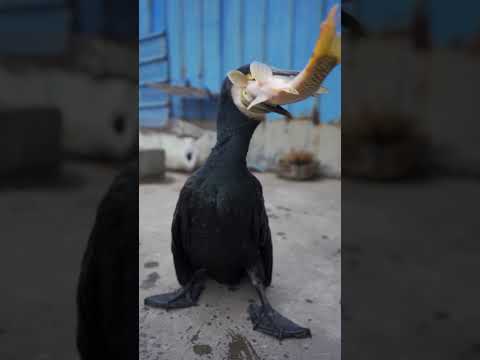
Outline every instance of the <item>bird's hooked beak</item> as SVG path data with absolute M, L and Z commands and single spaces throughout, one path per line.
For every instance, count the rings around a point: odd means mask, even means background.
M 292 118 L 291 114 L 280 105 L 299 102 L 311 96 L 322 94 L 328 91 L 320 85 L 333 68 L 341 62 L 341 37 L 336 32 L 335 18 L 338 6 L 334 6 L 329 12 L 327 18 L 322 22 L 320 33 L 311 57 L 303 70 L 299 71 L 276 69 L 258 62 L 251 62 L 249 72 L 245 74 L 237 70 L 229 71 L 228 76 L 233 85 L 232 93 L 235 103 L 240 110 L 253 118 L 260 117 L 266 113 L 273 112 Z

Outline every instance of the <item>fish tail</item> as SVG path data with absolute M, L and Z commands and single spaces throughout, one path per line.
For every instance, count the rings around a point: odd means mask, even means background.
M 311 57 L 304 70 L 306 81 L 300 85 L 300 91 L 303 93 L 313 93 L 318 90 L 318 89 L 325 78 L 336 65 L 340 63 L 341 59 L 341 37 L 336 33 L 335 18 L 337 6 L 334 6 L 329 12 L 327 19 L 321 24 L 321 30 Z
M 336 58 L 338 63 L 341 63 L 341 36 L 337 34 L 336 34 L 332 42 L 332 44 L 330 48 L 329 55 L 334 56 L 332 57 Z
M 326 56 L 331 56 L 339 60 L 340 60 L 341 38 L 336 34 L 335 17 L 337 9 L 337 6 L 334 6 L 329 12 L 327 19 L 323 22 L 321 26 L 321 30 L 318 38 L 312 55 L 306 67 L 307 72 L 311 73 L 315 67 L 315 64 L 322 58 Z

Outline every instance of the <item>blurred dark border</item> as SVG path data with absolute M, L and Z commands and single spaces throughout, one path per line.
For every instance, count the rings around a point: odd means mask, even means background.
M 342 359 L 368 359 L 410 360 L 443 359 L 480 359 L 478 274 L 480 265 L 479 221 L 477 208 L 480 200 L 478 135 L 479 131 L 477 83 L 480 78 L 480 3 L 471 1 L 424 1 L 392 2 L 368 0 L 343 1 L 342 87 Z
M 0 279 L 0 359 L 79 359 L 77 345 L 78 315 L 77 296 L 79 292 L 93 300 L 81 311 L 96 314 L 97 330 L 88 336 L 116 342 L 116 352 L 97 351 L 93 358 L 133 359 L 138 357 L 138 93 L 138 2 L 129 0 L 84 1 L 80 0 L 27 0 L 23 1 L 2 1 L 0 8 L 0 215 L 1 222 L 0 249 L 1 274 Z M 107 298 L 99 293 L 107 287 L 101 283 L 106 277 L 113 295 L 117 295 L 116 301 L 105 304 Z M 113 313 L 121 323 L 106 334 L 102 325 Z M 128 269 L 128 275 L 107 272 L 111 262 L 122 264 L 118 269 Z M 92 275 L 79 287 L 80 269 Z M 129 292 L 128 303 L 123 302 L 118 283 Z M 110 252 L 98 251 L 113 243 Z M 126 333 L 131 340 L 125 344 Z

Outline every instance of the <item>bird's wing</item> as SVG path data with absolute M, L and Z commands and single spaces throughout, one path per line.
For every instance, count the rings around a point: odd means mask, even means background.
M 271 234 L 269 226 L 268 218 L 264 204 L 263 193 L 261 185 L 257 179 L 257 203 L 254 222 L 254 235 L 258 241 L 259 250 L 264 270 L 264 286 L 270 286 L 272 278 L 273 256 Z
M 185 285 L 192 279 L 193 271 L 187 256 L 186 257 L 185 244 L 189 243 L 188 238 L 190 233 L 189 231 L 188 200 L 190 191 L 184 187 L 181 192 L 175 210 L 171 230 L 172 237 L 171 248 L 174 259 L 174 263 L 177 279 L 181 285 Z
M 268 222 L 268 217 L 266 213 L 265 208 L 263 208 L 261 218 L 261 223 L 262 225 L 260 231 L 262 242 L 263 240 L 260 250 L 261 255 L 263 260 L 265 273 L 264 286 L 270 286 L 272 278 L 273 256 L 272 245 L 271 234 Z

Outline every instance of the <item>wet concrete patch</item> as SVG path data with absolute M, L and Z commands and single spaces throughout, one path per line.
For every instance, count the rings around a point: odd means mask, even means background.
M 192 343 L 196 342 L 199 338 L 200 328 L 191 339 L 190 342 L 191 340 L 191 344 Z
M 193 346 L 193 350 L 195 354 L 200 355 L 198 356 L 208 355 L 212 353 L 212 349 L 210 345 L 206 344 L 197 344 Z
M 228 345 L 228 359 L 235 360 L 260 360 L 260 358 L 256 352 L 252 344 L 242 335 L 234 332 L 230 330 L 228 334 L 231 339 Z
M 160 277 L 158 273 L 157 272 L 153 272 L 149 274 L 145 280 L 143 280 L 142 284 L 139 286 L 143 289 L 149 289 L 155 286 L 156 282 Z
M 341 250 L 348 254 L 353 254 L 358 255 L 363 253 L 363 249 L 361 246 L 357 245 L 343 245 Z
M 442 311 L 437 311 L 432 314 L 434 320 L 446 320 L 450 318 L 450 314 L 448 312 Z
M 154 268 L 159 266 L 159 263 L 155 261 L 149 261 L 145 263 L 144 262 L 144 267 L 147 268 Z

